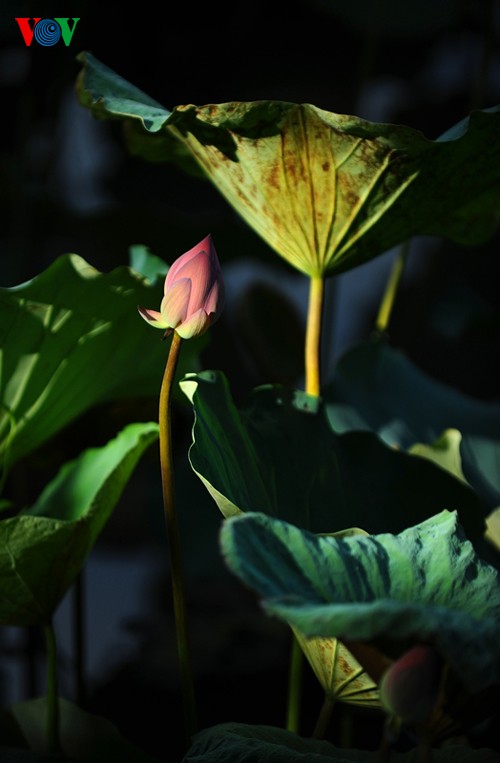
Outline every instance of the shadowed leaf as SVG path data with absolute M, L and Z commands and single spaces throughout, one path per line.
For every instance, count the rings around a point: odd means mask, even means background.
M 471 488 L 425 459 L 417 458 L 384 445 L 377 436 L 369 432 L 359 432 L 337 435 L 330 425 L 328 407 L 305 393 L 278 386 L 266 386 L 255 389 L 246 406 L 239 409 L 234 405 L 226 378 L 217 371 L 186 375 L 179 385 L 192 402 L 195 414 L 192 445 L 189 453 L 190 463 L 226 517 L 247 511 L 257 511 L 281 518 L 315 532 L 336 532 L 355 525 L 371 533 L 387 531 L 396 532 L 444 509 L 458 510 L 469 537 L 478 538 L 484 531 L 484 511 Z

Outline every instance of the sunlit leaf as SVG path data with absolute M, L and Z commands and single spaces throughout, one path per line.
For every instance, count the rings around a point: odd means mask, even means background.
M 262 598 L 265 610 L 291 624 L 306 636 L 337 637 L 345 641 L 370 641 L 385 638 L 392 642 L 432 642 L 469 692 L 477 692 L 500 683 L 500 573 L 478 557 L 459 526 L 456 512 L 443 512 L 397 535 L 384 534 L 373 536 L 354 535 L 346 538 L 320 537 L 263 514 L 251 513 L 228 520 L 222 524 L 221 541 L 224 557 L 231 570 Z
M 116 78 L 123 89 L 123 80 L 87 52 L 78 56 L 83 65 L 78 82 L 79 101 L 99 116 L 122 117 L 128 124 L 139 123 L 143 132 L 143 143 L 135 143 L 135 153 L 146 147 L 148 135 L 155 141 L 155 158 L 172 160 L 175 140 L 189 150 L 224 197 L 263 239 L 293 266 L 310 275 L 344 271 L 370 259 L 417 234 L 441 235 L 466 244 L 487 241 L 499 221 L 500 183 L 500 147 L 497 137 L 500 126 L 500 106 L 476 112 L 437 140 L 429 140 L 421 132 L 405 126 L 369 122 L 358 117 L 333 113 L 312 105 L 273 101 L 235 102 L 202 106 L 182 105 L 156 112 L 147 98 L 141 106 L 136 105 L 142 96 L 134 91 L 132 109 L 128 92 L 116 94 Z M 158 134 L 166 136 L 163 143 L 158 144 Z
M 25 284 L 0 290 L 0 459 L 9 466 L 36 448 L 91 407 L 120 398 L 158 396 L 168 350 L 168 342 L 161 342 L 161 334 L 151 331 L 137 313 L 137 304 L 158 307 L 164 291 L 159 281 L 153 286 L 127 267 L 120 267 L 108 273 L 100 273 L 77 255 L 66 255 L 57 259 L 48 269 Z M 179 372 L 197 370 L 196 354 L 201 345 L 195 340 L 183 347 Z
M 398 532 L 445 508 L 458 511 L 468 534 L 476 538 L 483 533 L 485 512 L 471 488 L 426 459 L 417 458 L 384 445 L 377 436 L 369 432 L 334 433 L 330 423 L 328 407 L 316 398 L 281 386 L 264 386 L 256 389 L 241 410 L 234 404 L 227 381 L 221 373 L 188 374 L 179 384 L 192 402 L 195 415 L 193 442 L 189 453 L 190 463 L 226 517 L 248 511 L 258 511 L 287 520 L 315 532 L 336 532 L 355 525 L 371 533 L 388 531 Z
M 116 505 L 125 486 L 137 463 L 147 447 L 158 438 L 158 426 L 154 423 L 129 424 L 107 445 L 85 451 L 75 460 L 65 465 L 44 490 L 35 504 L 19 515 L 0 521 L 0 624 L 26 626 L 48 621 L 81 568 L 89 552 Z

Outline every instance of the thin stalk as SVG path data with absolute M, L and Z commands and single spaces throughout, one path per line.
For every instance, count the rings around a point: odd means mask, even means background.
M 392 267 L 377 317 L 375 326 L 377 331 L 381 333 L 385 333 L 388 327 L 398 289 L 402 279 L 409 249 L 409 243 L 407 240 L 398 253 L 393 263 Z
M 287 729 L 292 732 L 299 733 L 300 700 L 302 684 L 303 664 L 304 662 L 303 653 L 297 638 L 293 635 L 292 649 L 289 668 L 288 692 L 287 715 Z
M 312 736 L 316 739 L 323 739 L 327 730 L 335 703 L 334 699 L 325 694 L 324 699 Z
M 84 569 L 82 569 L 77 577 L 75 581 L 73 593 L 73 617 L 74 639 L 75 665 L 75 676 L 77 704 L 81 707 L 85 706 L 86 700 L 85 663 L 85 592 Z
M 46 646 L 47 676 L 47 703 L 46 732 L 47 754 L 55 754 L 60 750 L 59 733 L 59 708 L 58 685 L 57 662 L 57 651 L 55 634 L 52 622 L 44 625 L 44 631 Z
M 321 388 L 320 373 L 320 365 L 321 330 L 324 296 L 324 276 L 311 276 L 310 281 L 309 299 L 307 319 L 305 349 L 305 392 L 311 395 L 319 397 Z M 298 732 L 300 706 L 300 699 L 304 658 L 302 650 L 294 635 L 289 671 L 287 711 L 287 730 Z
M 305 391 L 311 395 L 319 396 L 321 387 L 320 378 L 320 361 L 321 327 L 324 296 L 324 276 L 311 276 L 310 282 L 309 301 L 307 320 L 305 354 Z
M 164 510 L 170 558 L 173 601 L 180 675 L 180 679 L 184 716 L 185 729 L 188 740 L 197 730 L 196 707 L 188 633 L 186 600 L 182 562 L 180 536 L 175 504 L 174 473 L 171 427 L 171 400 L 173 381 L 181 347 L 181 337 L 174 332 L 161 387 L 159 405 L 159 421 L 160 457 Z

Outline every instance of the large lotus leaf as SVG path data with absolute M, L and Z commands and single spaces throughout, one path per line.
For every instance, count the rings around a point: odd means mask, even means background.
M 261 725 L 250 725 L 235 723 L 224 723 L 203 730 L 194 736 L 191 746 L 182 763 L 272 763 L 344 763 L 380 763 L 380 751 L 339 748 L 326 741 L 301 737 L 283 729 Z M 486 749 L 473 749 L 465 745 L 452 745 L 445 748 L 432 750 L 432 762 L 441 763 L 498 763 L 498 751 Z M 417 763 L 420 754 L 414 749 L 406 752 L 390 751 L 390 763 Z
M 162 341 L 160 332 L 152 331 L 137 313 L 137 304 L 158 309 L 162 295 L 162 285 L 149 282 L 127 267 L 120 267 L 108 273 L 100 273 L 77 255 L 60 256 L 46 271 L 20 286 L 0 289 L 0 460 L 11 465 L 33 450 L 89 408 L 117 398 L 158 396 L 169 345 Z M 181 361 L 184 372 L 198 369 L 193 357 L 200 347 L 196 340 L 182 348 Z
M 158 436 L 158 426 L 154 423 L 129 424 L 105 446 L 84 451 L 77 459 L 65 465 L 47 486 L 34 505 L 17 516 L 0 521 L 0 624 L 24 626 L 45 622 L 49 619 L 85 562 L 86 557 L 116 505 L 125 486 L 143 452 Z
M 416 443 L 434 443 L 447 429 L 455 429 L 461 432 L 460 453 L 464 476 L 491 510 L 500 504 L 500 403 L 476 399 L 434 379 L 416 367 L 404 353 L 392 347 L 383 339 L 377 339 L 352 347 L 338 362 L 332 383 L 323 391 L 327 403 L 331 425 L 339 433 L 354 430 L 373 430 L 388 444 L 406 450 Z
M 251 513 L 230 519 L 223 523 L 221 531 L 222 550 L 228 566 L 248 586 L 261 596 L 266 611 L 286 621 L 307 636 L 337 637 L 345 641 L 371 641 L 383 638 L 392 641 L 432 642 L 468 690 L 474 693 L 500 683 L 500 573 L 480 559 L 464 536 L 455 512 L 444 511 L 397 535 L 383 534 L 372 536 L 355 535 L 344 538 L 314 535 L 290 524 L 259 513 Z
M 484 522 L 479 501 L 470 488 L 426 459 L 415 457 L 388 447 L 375 435 L 369 432 L 338 434 L 331 429 L 327 408 L 317 398 L 280 386 L 267 386 L 256 389 L 247 404 L 240 410 L 234 405 L 226 378 L 216 371 L 188 375 L 179 383 L 192 402 L 195 414 L 192 445 L 189 453 L 190 463 L 226 517 L 248 511 L 258 511 L 287 520 L 315 532 L 336 532 L 355 525 L 371 533 L 387 531 L 396 532 L 446 508 L 459 511 L 470 538 L 483 534 Z
M 497 138 L 500 127 L 500 106 L 475 113 L 437 140 L 427 139 L 421 132 L 405 126 L 369 122 L 358 117 L 327 112 L 313 105 L 273 101 L 236 102 L 203 106 L 181 105 L 171 111 L 157 105 L 89 54 L 81 53 L 78 59 L 85 65 L 79 76 L 78 91 L 82 104 L 93 109 L 98 117 L 122 118 L 139 126 L 143 137 L 133 150 L 144 151 L 148 134 L 155 144 L 155 158 L 171 159 L 175 139 L 190 151 L 224 197 L 269 245 L 294 266 L 309 275 L 342 272 L 372 258 L 416 234 L 439 234 L 467 244 L 487 240 L 497 224 L 500 195 L 500 146 Z M 132 89 L 133 109 L 130 103 L 127 87 Z M 159 135 L 166 136 L 162 144 Z

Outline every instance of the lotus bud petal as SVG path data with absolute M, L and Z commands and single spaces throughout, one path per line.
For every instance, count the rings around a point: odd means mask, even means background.
M 439 656 L 433 647 L 425 645 L 418 645 L 407 652 L 388 669 L 383 676 L 380 683 L 380 698 L 383 705 L 390 714 L 399 718 L 405 723 L 412 724 L 420 724 L 426 721 L 436 704 L 439 693 L 441 673 L 441 662 Z
M 166 329 L 167 334 L 174 330 L 183 338 L 187 339 L 204 333 L 217 319 L 222 311 L 224 298 L 224 288 L 220 266 L 211 235 L 207 235 L 201 242 L 178 258 L 169 269 L 164 284 L 164 294 L 159 311 L 138 307 L 139 314 L 153 327 Z

